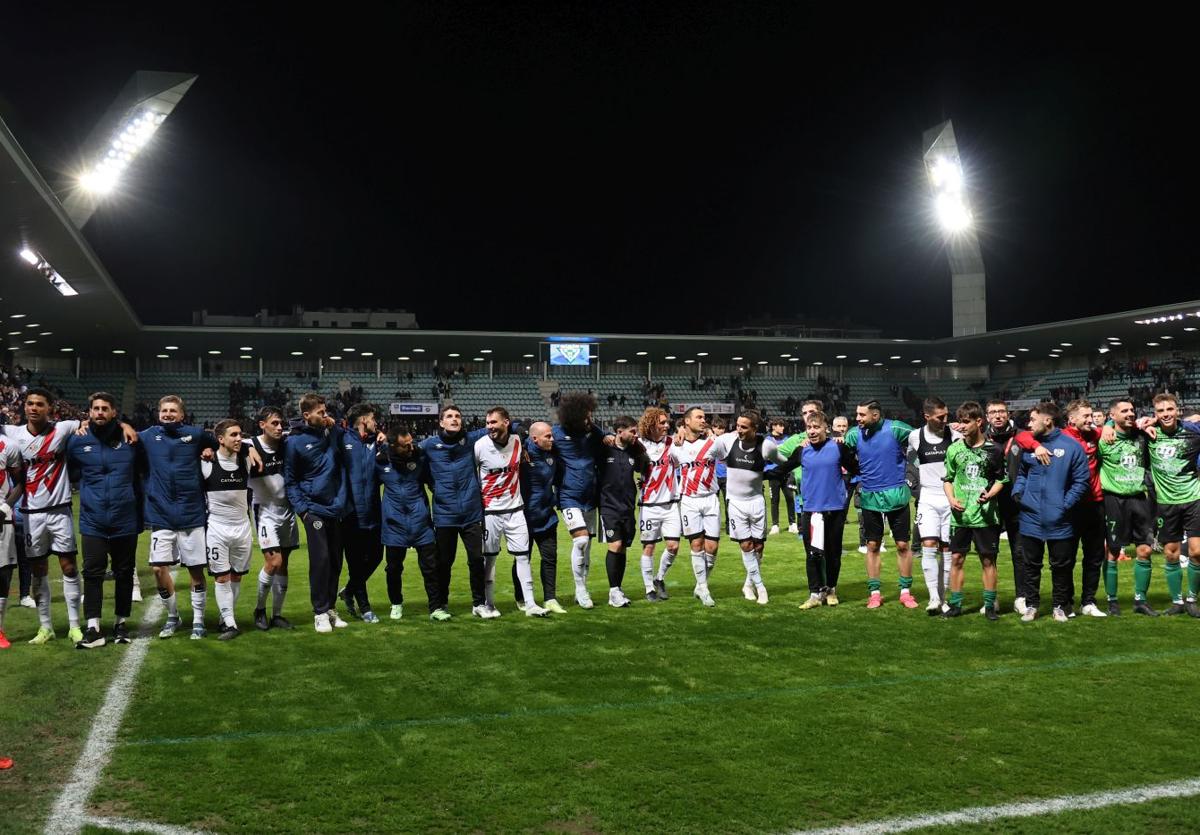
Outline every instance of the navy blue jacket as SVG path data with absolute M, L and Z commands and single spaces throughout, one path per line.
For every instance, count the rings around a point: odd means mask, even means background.
M 144 483 L 144 509 L 145 524 L 152 529 L 184 530 L 206 526 L 207 508 L 199 464 L 201 451 L 206 448 L 217 449 L 216 437 L 197 427 L 183 424 L 155 425 L 138 434 L 148 468 Z
M 342 438 L 346 433 L 337 427 L 326 429 L 314 429 L 306 425 L 287 437 L 284 452 L 285 491 L 289 502 L 298 516 L 308 513 L 327 519 L 340 519 L 345 515 L 347 503 L 345 479 L 342 460 Z
M 541 450 L 532 439 L 525 439 L 525 449 L 529 459 L 528 463 L 522 462 L 520 476 L 526 521 L 531 533 L 538 533 L 555 529 L 558 523 L 558 517 L 555 509 L 557 502 L 555 487 L 557 476 L 556 472 L 561 462 L 554 452 Z
M 1090 489 L 1090 477 L 1086 454 L 1082 446 L 1074 439 L 1054 428 L 1045 436 L 1037 439 L 1053 456 L 1049 465 L 1041 465 L 1032 454 L 1027 452 L 1022 454 L 1012 495 L 1021 508 L 1019 522 L 1021 534 L 1042 540 L 1055 540 L 1068 539 L 1074 535 L 1070 511 Z
M 79 485 L 79 529 L 81 535 L 108 538 L 136 535 L 142 530 L 141 497 L 137 487 L 144 469 L 143 444 L 130 445 L 124 441 L 120 426 L 116 426 L 115 446 L 100 440 L 91 429 L 84 435 L 70 437 L 67 447 L 67 459 L 71 480 Z
M 434 543 L 434 533 L 425 488 L 428 477 L 427 459 L 418 447 L 408 459 L 394 458 L 384 454 L 376 458 L 375 475 L 384 488 L 381 512 L 381 539 L 384 546 L 408 548 Z
M 552 427 L 555 454 L 562 458 L 558 496 L 560 507 L 573 508 L 589 511 L 595 508 L 597 497 L 595 460 L 605 449 L 603 442 L 604 433 L 594 425 L 585 436 L 577 437 L 569 436 L 560 424 Z
M 474 442 L 488 433 L 483 428 L 460 433 L 457 439 L 448 439 L 440 432 L 422 441 L 419 446 L 427 458 L 430 479 L 433 486 L 433 520 L 436 527 L 463 527 L 483 521 L 483 511 L 481 489 L 474 454 Z
M 346 429 L 341 442 L 346 482 L 348 486 L 347 512 L 357 517 L 357 526 L 366 529 L 378 528 L 381 520 L 379 485 L 376 479 L 376 461 L 377 453 L 376 438 L 372 437 L 365 443 L 355 429 Z

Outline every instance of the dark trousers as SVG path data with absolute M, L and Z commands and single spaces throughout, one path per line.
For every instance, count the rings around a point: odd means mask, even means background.
M 836 587 L 840 576 L 843 531 L 846 520 L 846 510 L 824 512 L 824 548 L 819 549 L 812 546 L 811 528 L 813 512 L 802 512 L 800 526 L 803 536 L 806 554 L 806 572 L 810 594 L 816 594 L 826 589 Z
M 785 499 L 786 511 L 789 526 L 795 523 L 795 490 L 785 481 L 769 478 L 771 506 L 771 524 L 777 526 L 779 522 L 779 509 L 780 493 L 784 495 Z
M 379 527 L 367 528 L 359 526 L 357 516 L 352 515 L 341 521 L 341 545 L 348 571 L 346 592 L 352 595 L 361 611 L 370 611 L 371 607 L 367 591 L 367 581 L 382 561 L 383 553 Z
M 123 537 L 107 538 L 82 535 L 84 606 L 84 615 L 86 619 L 101 618 L 103 586 L 110 556 L 115 583 L 115 616 L 126 618 L 130 616 L 138 534 L 132 534 Z
M 32 574 L 30 563 L 26 556 L 26 550 L 23 525 L 17 524 L 14 539 L 18 558 L 19 592 L 21 599 L 31 595 Z
M 557 527 L 531 535 L 540 555 L 540 576 L 543 592 L 543 600 L 556 599 L 557 541 Z M 515 559 L 512 566 L 512 577 L 516 602 L 523 603 L 523 593 L 517 575 Z
M 1013 572 L 1014 592 L 1016 597 L 1026 597 L 1025 583 L 1026 571 L 1022 555 L 1022 536 L 1019 529 L 1019 519 L 1020 509 L 1018 504 L 1012 500 L 1008 492 L 1008 487 L 1000 494 L 999 507 L 1003 529 L 1006 533 L 1010 549 Z
M 343 559 L 340 538 L 340 523 L 335 519 L 318 516 L 309 511 L 302 518 L 306 533 L 309 561 L 310 598 L 314 614 L 322 614 L 334 608 Z
M 1081 605 L 1094 604 L 1106 556 L 1106 519 L 1102 502 L 1088 501 L 1086 499 L 1075 506 L 1072 519 L 1079 543 L 1082 547 Z
M 1021 541 L 1023 562 L 1026 574 L 1025 591 L 1026 608 L 1037 608 L 1040 603 L 1040 586 L 1044 554 L 1048 549 L 1052 583 L 1052 604 L 1068 612 L 1073 608 L 1075 594 L 1073 575 L 1077 542 L 1076 538 L 1053 540 L 1042 540 L 1022 535 Z
M 481 521 L 464 527 L 439 527 L 435 529 L 437 557 L 438 595 L 438 608 L 446 608 L 448 604 L 451 570 L 456 557 L 457 546 L 460 537 L 467 555 L 473 606 L 483 605 L 485 601 L 485 585 L 486 575 L 482 553 L 483 529 Z
M 861 506 L 861 491 L 856 483 L 851 491 L 851 499 L 856 510 L 857 523 L 859 539 L 859 548 L 866 548 L 866 542 L 865 521 Z
M 421 571 L 429 606 L 430 614 L 436 609 L 435 602 L 440 600 L 440 585 L 437 567 L 437 549 L 434 542 L 413 547 L 417 553 L 418 565 Z M 395 546 L 386 546 L 386 577 L 389 600 L 392 605 L 398 605 L 403 603 L 402 577 L 407 548 Z

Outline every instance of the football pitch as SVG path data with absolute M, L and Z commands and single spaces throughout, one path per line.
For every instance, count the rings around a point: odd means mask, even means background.
M 251 625 L 258 552 L 237 612 L 243 635 L 230 643 L 215 640 L 216 608 L 210 591 L 207 640 L 148 638 L 109 757 L 76 769 L 101 706 L 132 645 L 81 652 L 68 645 L 60 582 L 52 584 L 58 640 L 40 648 L 25 645 L 37 628 L 35 611 L 10 605 L 7 630 L 14 647 L 0 654 L 0 755 L 14 758 L 14 768 L 0 773 L 0 832 L 36 832 L 58 824 L 50 810 L 72 806 L 82 831 L 335 832 L 789 832 L 870 824 L 884 820 L 907 830 L 1003 832 L 1195 832 L 1200 770 L 1191 760 L 1191 715 L 1197 692 L 1200 624 L 1186 617 L 1150 619 L 1129 614 L 1133 571 L 1121 563 L 1122 618 L 1022 624 L 1012 612 L 1011 564 L 1003 544 L 999 623 L 982 618 L 978 561 L 968 558 L 967 615 L 951 622 L 897 604 L 894 550 L 884 555 L 884 607 L 865 611 L 865 573 L 851 522 L 837 608 L 798 611 L 806 595 L 802 546 L 787 532 L 769 538 L 763 573 L 772 598 L 766 607 L 741 598 L 742 564 L 734 544 L 724 540 L 711 584 L 718 607 L 704 610 L 691 596 L 692 578 L 686 552 L 669 575 L 670 601 L 643 603 L 635 555 L 624 585 L 635 604 L 621 611 L 606 606 L 603 546 L 593 545 L 590 588 L 598 607 L 585 612 L 572 605 L 567 535 L 560 530 L 558 584 L 567 615 L 528 620 L 512 604 L 509 557 L 501 555 L 497 586 L 499 621 L 471 619 L 464 555 L 455 565 L 451 623 L 430 623 L 413 552 L 406 563 L 404 619 L 390 622 L 382 568 L 372 580 L 371 597 L 384 622 L 318 635 L 311 629 L 304 549 L 294 554 L 286 613 L 297 629 L 261 633 Z M 1165 607 L 1166 591 L 1157 554 L 1151 605 Z M 138 553 L 143 588 L 153 600 L 144 535 Z M 1155 785 L 1154 799 L 1128 803 L 1120 791 Z M 1018 816 L 990 817 L 985 810 L 1012 803 Z M 944 813 L 984 809 L 964 822 L 938 817 Z M 89 787 L 63 791 L 75 772 Z M 1048 801 L 1094 793 L 1063 808 Z M 1043 615 L 1049 610 L 1049 574 L 1043 579 Z M 104 628 L 111 629 L 111 598 L 104 608 Z M 916 592 L 926 601 L 917 558 Z

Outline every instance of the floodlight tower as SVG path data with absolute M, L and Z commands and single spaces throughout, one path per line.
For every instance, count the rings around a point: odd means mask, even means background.
M 81 229 L 94 212 L 102 198 L 116 188 L 124 172 L 146 145 L 197 79 L 195 74 L 149 71 L 139 71 L 134 73 L 84 142 L 84 165 L 76 185 L 64 198 L 63 205 L 75 226 Z
M 986 281 L 984 265 L 971 211 L 958 147 L 951 121 L 946 121 L 924 133 L 924 160 L 932 188 L 934 213 L 943 231 L 952 278 L 952 336 L 957 337 L 986 332 Z

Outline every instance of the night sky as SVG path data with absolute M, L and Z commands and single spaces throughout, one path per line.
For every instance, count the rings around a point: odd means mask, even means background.
M 782 11 L 742 4 L 648 11 L 640 5 L 505 7 L 441 3 L 356 12 L 354 5 L 260 7 L 189 5 L 177 20 L 156 3 L 125 12 L 111 4 L 23 4 L 8 10 L 0 35 L 0 113 L 52 183 L 76 160 L 75 148 L 134 70 L 196 71 L 199 80 L 128 175 L 123 190 L 84 229 L 109 271 L 147 324 L 188 322 L 193 308 L 228 314 L 303 306 L 407 307 L 425 328 L 603 332 L 702 332 L 766 313 L 825 321 L 848 318 L 905 337 L 949 335 L 949 273 L 931 217 L 921 158 L 921 132 L 948 117 L 955 121 L 989 272 L 989 326 L 995 329 L 1195 298 L 1194 200 L 1197 193 L 1194 45 L 1182 20 L 1048 19 L 1043 11 L 993 10 L 999 24 L 935 9 L 884 20 L 863 4 L 842 17 L 822 17 L 791 3 Z

